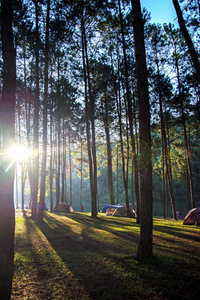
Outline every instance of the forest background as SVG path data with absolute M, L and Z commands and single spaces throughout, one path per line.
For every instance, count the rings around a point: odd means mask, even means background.
M 138 145 L 138 117 L 133 28 L 133 22 L 130 1 L 31 1 L 15 1 L 14 18 L 14 38 L 17 62 L 16 135 L 18 148 L 13 147 L 17 163 L 15 179 L 15 207 L 29 207 L 31 199 L 36 196 L 39 202 L 41 194 L 45 193 L 45 203 L 50 210 L 61 201 L 66 201 L 71 204 L 75 211 L 79 211 L 82 203 L 85 211 L 91 211 L 91 176 L 89 164 L 93 164 L 97 179 L 98 211 L 106 204 L 117 204 L 125 201 L 126 192 L 130 203 L 136 207 L 138 172 L 152 160 L 153 176 L 153 215 L 173 216 L 171 204 L 184 215 L 191 207 L 200 206 L 199 195 L 199 117 L 199 86 L 196 74 L 186 45 L 180 30 L 171 24 L 150 24 L 150 14 L 144 9 L 146 51 L 148 71 L 152 145 L 151 150 L 146 145 L 146 152 L 141 154 Z M 199 52 L 199 39 L 200 3 L 196 1 L 180 1 L 184 18 L 197 52 Z M 131 103 L 135 152 L 132 150 L 130 130 L 131 125 L 128 110 L 129 103 Z M 2 91 L 3 81 L 0 85 Z

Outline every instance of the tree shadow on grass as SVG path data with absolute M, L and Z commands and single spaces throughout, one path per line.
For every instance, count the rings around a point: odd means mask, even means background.
M 134 261 L 125 254 L 120 257 L 116 251 L 124 251 L 123 244 L 130 242 L 136 242 L 137 238 L 134 234 L 134 226 L 139 226 L 133 222 L 133 235 L 125 232 L 117 231 L 117 228 L 124 227 L 123 220 L 104 219 L 98 218 L 94 219 L 88 216 L 83 217 L 79 214 L 70 214 L 66 217 L 85 226 L 81 235 L 83 238 L 81 244 L 82 254 L 88 259 L 84 262 L 91 265 L 91 277 L 84 280 L 86 285 L 89 279 L 93 284 L 93 286 L 97 285 L 102 292 L 103 287 L 112 291 L 109 295 L 98 293 L 98 299 L 110 299 L 190 299 L 197 300 L 199 293 L 199 278 L 197 271 L 199 264 L 199 259 L 197 262 L 197 268 L 192 272 L 190 263 L 186 264 L 184 257 L 196 254 L 181 248 L 182 244 L 177 239 L 176 244 L 178 248 L 174 250 L 172 241 L 167 238 L 166 243 L 159 255 L 151 260 L 145 262 L 139 261 Z M 120 238 L 122 247 L 103 243 L 92 239 L 92 227 L 104 230 Z M 174 237 L 188 238 L 192 242 L 193 240 L 198 241 L 198 239 L 179 231 L 172 227 L 169 232 L 166 227 L 164 231 Z M 67 265 L 77 274 L 79 278 L 83 278 L 82 269 L 77 271 L 74 262 L 66 261 Z M 180 259 L 176 261 L 175 259 L 168 259 L 173 252 L 178 250 L 177 255 L 180 255 Z M 103 275 L 108 284 L 100 279 Z M 90 291 L 90 296 L 97 296 L 97 295 Z M 91 258 L 89 260 L 85 250 L 88 250 L 88 254 Z M 169 242 L 172 242 L 172 248 L 169 249 Z M 81 263 L 80 257 L 75 262 Z M 162 231 L 161 226 L 155 230 Z M 164 242 L 163 237 L 158 237 Z M 118 292 L 112 294 L 115 290 Z M 97 254 L 93 255 L 96 250 Z M 102 261 L 100 263 L 99 256 Z M 85 269 L 85 264 L 82 262 Z M 118 287 L 123 287 L 122 290 Z
M 138 243 L 139 239 L 139 226 L 136 222 L 135 219 L 130 219 L 119 217 L 114 217 L 103 219 L 105 218 L 93 218 L 89 216 L 84 216 L 84 219 L 81 214 L 78 214 L 75 213 L 67 215 L 67 217 L 73 220 L 82 224 L 88 228 L 90 227 L 94 227 L 100 230 L 104 230 L 115 235 L 116 236 L 123 239 L 123 238 L 132 242 L 137 243 Z M 132 232 L 131 233 L 126 231 L 126 227 L 130 227 L 132 228 Z M 129 220 L 129 222 L 127 225 L 127 220 Z M 120 230 L 123 229 L 124 231 Z
M 25 231 L 16 238 L 16 248 L 15 271 L 13 283 L 12 299 L 35 299 L 39 300 L 48 299 L 81 299 L 88 300 L 89 297 L 83 286 L 80 284 L 58 256 L 38 227 L 36 223 L 29 217 L 25 216 Z
M 169 260 L 167 255 L 160 255 L 158 256 L 154 256 L 152 259 L 138 262 L 135 266 L 130 258 L 125 258 L 122 262 L 127 271 L 131 273 L 135 269 L 139 282 L 143 284 L 144 290 L 146 286 L 146 291 L 151 291 L 154 296 L 146 299 L 158 299 L 181 300 L 195 300 L 199 299 L 200 291 L 198 269 L 198 267 L 193 271 L 189 264 L 184 264 L 180 262 Z
M 135 224 L 128 221 L 129 226 L 133 226 L 133 233 L 128 230 L 126 232 L 127 225 L 123 226 L 123 219 L 104 219 L 100 218 L 94 219 L 88 216 L 76 214 L 47 214 L 43 223 L 34 223 L 27 217 L 27 240 L 38 227 L 39 231 L 38 240 L 40 241 L 37 248 L 33 240 L 31 246 L 32 252 L 31 256 L 36 266 L 36 270 L 37 280 L 40 280 L 42 285 L 38 288 L 36 299 L 71 299 L 99 299 L 108 300 L 113 299 L 120 300 L 133 299 L 137 300 L 146 299 L 158 300 L 165 299 L 185 299 L 196 300 L 199 292 L 198 287 L 199 275 L 188 270 L 189 265 L 181 264 L 181 259 L 177 263 L 172 260 L 168 260 L 167 247 L 160 248 L 161 254 L 151 260 L 145 262 L 131 259 L 126 253 L 136 246 L 136 242 L 138 237 L 134 237 L 134 232 L 137 229 Z M 60 281 L 60 288 L 55 295 L 52 285 L 57 284 L 51 278 L 56 275 L 56 281 Z M 41 287 L 46 286 L 46 294 L 40 294 L 47 297 L 38 298 L 38 293 L 42 293 Z M 76 289 L 76 294 L 72 294 L 74 289 Z M 81 290 L 84 291 L 82 298 L 81 294 Z M 67 274 L 63 269 L 69 270 Z M 46 247 L 45 251 L 42 249 Z
M 193 241 L 200 242 L 200 230 L 198 230 L 199 228 L 195 228 L 196 233 L 195 234 L 189 230 L 188 230 L 184 228 L 180 228 L 169 226 L 164 226 L 154 225 L 153 228 L 154 231 L 158 231 L 166 233 L 171 235 L 172 236 L 179 237 L 187 240 L 192 242 Z
M 110 243 L 102 240 L 98 240 L 93 229 L 96 225 L 96 221 L 86 217 L 86 222 L 83 217 L 81 222 L 79 218 L 78 224 L 82 229 L 80 233 L 71 232 L 67 225 L 67 221 L 63 223 L 55 218 L 51 215 L 46 215 L 44 224 L 37 224 L 38 227 L 42 232 L 50 243 L 53 248 L 65 264 L 71 271 L 81 284 L 82 283 L 89 294 L 91 299 L 135 299 L 133 292 L 126 279 L 126 272 L 121 265 L 118 271 L 119 264 L 117 263 L 119 254 L 120 247 L 114 243 Z M 127 243 L 128 234 L 123 234 L 117 235 L 121 239 L 121 243 Z M 118 273 L 121 274 L 125 274 L 123 279 L 123 275 L 118 277 Z

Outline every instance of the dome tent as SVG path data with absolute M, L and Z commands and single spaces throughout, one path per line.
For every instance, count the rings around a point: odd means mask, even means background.
M 195 208 L 189 211 L 184 220 L 183 224 L 186 225 L 192 225 L 197 224 L 195 225 L 200 225 L 200 208 L 198 207 L 199 208 Z

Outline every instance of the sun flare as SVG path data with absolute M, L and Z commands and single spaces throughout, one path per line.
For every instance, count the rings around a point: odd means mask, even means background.
M 22 145 L 16 145 L 11 148 L 10 148 L 8 152 L 8 156 L 13 160 L 17 162 L 21 162 L 27 160 L 29 158 L 30 154 L 30 150 L 26 147 Z

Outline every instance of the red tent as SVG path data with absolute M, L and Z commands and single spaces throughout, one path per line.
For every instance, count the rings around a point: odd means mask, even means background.
M 185 225 L 192 225 L 197 224 L 195 225 L 200 225 L 200 208 L 195 208 L 191 210 L 190 210 L 186 216 L 183 223 Z

